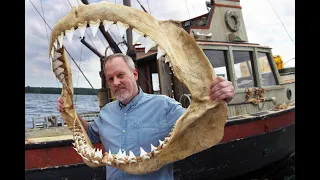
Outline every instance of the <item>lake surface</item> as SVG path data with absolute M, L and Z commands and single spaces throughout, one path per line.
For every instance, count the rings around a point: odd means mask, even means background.
M 60 113 L 57 109 L 57 101 L 60 94 L 25 94 L 25 128 L 32 128 L 32 117 L 41 117 L 53 115 L 60 115 Z M 74 101 L 76 109 L 78 113 L 97 111 L 99 111 L 98 96 L 94 95 L 74 95 Z

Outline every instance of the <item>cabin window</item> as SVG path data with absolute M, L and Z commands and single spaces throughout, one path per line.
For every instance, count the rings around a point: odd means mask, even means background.
M 159 79 L 158 73 L 152 73 L 152 83 L 153 93 L 156 94 L 160 94 L 160 90 Z
M 226 51 L 220 50 L 210 50 L 206 49 L 208 50 L 204 50 L 205 55 L 206 55 L 214 69 L 215 72 L 217 76 L 222 76 L 229 80 L 229 78 L 226 66 Z
M 238 88 L 247 88 L 256 87 L 256 82 L 254 78 L 254 74 L 252 66 L 252 52 L 244 51 L 233 51 L 234 62 L 235 76 Z
M 258 61 L 259 67 L 261 74 L 262 82 L 262 86 L 269 86 L 276 85 L 275 77 L 271 68 L 267 53 L 262 52 L 258 52 Z

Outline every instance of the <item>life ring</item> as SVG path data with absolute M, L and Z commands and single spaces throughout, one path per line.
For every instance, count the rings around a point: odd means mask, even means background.
M 225 17 L 225 21 L 228 27 L 231 31 L 235 32 L 239 30 L 240 24 L 240 17 L 239 13 L 238 13 L 235 11 L 230 10 L 226 12 Z

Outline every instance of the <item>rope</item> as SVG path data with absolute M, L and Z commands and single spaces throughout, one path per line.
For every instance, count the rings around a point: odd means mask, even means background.
M 273 10 L 277 16 L 282 25 L 287 33 L 293 44 L 295 45 L 294 41 L 293 40 L 285 27 L 280 18 L 273 7 L 269 0 L 268 1 Z

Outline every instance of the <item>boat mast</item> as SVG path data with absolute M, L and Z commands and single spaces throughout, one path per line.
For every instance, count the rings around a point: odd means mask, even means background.
M 97 55 L 100 59 L 100 69 L 101 69 L 99 73 L 101 80 L 101 88 L 98 93 L 99 101 L 99 106 L 100 110 L 106 103 L 110 102 L 111 93 L 108 86 L 106 82 L 106 79 L 103 70 L 103 61 L 105 57 L 105 55 L 102 55 L 98 52 L 90 45 L 84 40 L 84 38 L 80 40 L 84 45 Z M 107 41 L 110 47 L 110 48 L 113 52 L 114 53 L 123 53 L 107 31 L 105 31 L 104 27 L 100 23 L 99 29 L 102 34 Z M 81 0 L 83 4 L 89 5 L 88 4 L 90 3 L 86 0 Z
M 106 54 L 102 55 L 98 52 L 82 38 L 81 41 L 84 45 L 97 55 L 100 59 L 100 67 L 101 69 L 99 73 L 101 80 L 101 88 L 98 95 L 99 97 L 99 104 L 100 110 L 106 103 L 110 102 L 111 93 L 108 86 L 106 82 L 106 79 L 103 70 L 103 61 L 105 57 Z M 104 29 L 103 25 L 100 24 L 99 29 L 104 37 L 107 41 L 113 53 L 122 53 L 122 52 L 119 47 L 115 42 L 108 32 Z M 129 28 L 126 32 L 127 37 L 127 41 L 126 44 L 128 48 L 126 54 L 130 56 L 133 59 L 134 63 L 136 59 L 136 55 L 134 47 L 132 43 L 132 30 Z M 123 0 L 123 4 L 127 6 L 131 6 L 131 4 L 130 0 Z M 81 0 L 83 4 L 89 5 L 87 4 L 89 4 L 88 0 Z
M 136 53 L 134 47 L 132 43 L 132 30 L 133 29 L 129 28 L 126 30 L 127 40 L 127 46 L 128 48 L 126 54 L 132 58 L 135 63 L 136 60 Z M 123 4 L 127 6 L 131 7 L 131 1 L 129 0 L 123 0 Z

